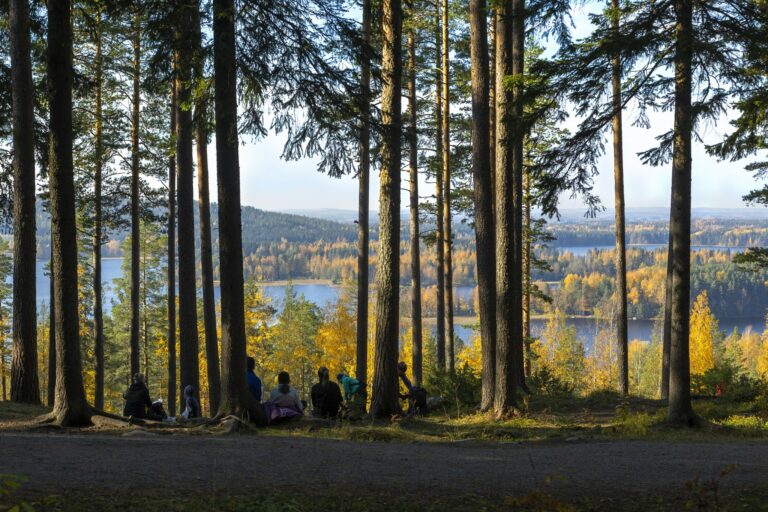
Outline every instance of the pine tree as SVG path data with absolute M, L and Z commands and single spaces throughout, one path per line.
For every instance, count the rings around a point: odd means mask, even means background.
M 371 415 L 376 418 L 386 417 L 399 411 L 397 366 L 399 331 L 399 273 L 400 187 L 401 79 L 402 75 L 401 38 L 402 21 L 400 0 L 383 0 L 382 99 L 382 134 L 380 184 L 380 220 L 379 225 L 380 249 L 377 276 L 377 287 L 378 293 L 375 342 L 374 375 L 372 394 Z
M 487 31 L 487 13 L 485 0 L 471 0 L 469 7 L 471 37 L 472 105 L 472 139 L 476 249 L 481 340 L 482 346 L 482 391 L 481 410 L 488 410 L 493 406 L 495 365 L 496 305 L 494 220 L 493 215 L 493 178 L 491 164 L 490 128 L 493 128 L 490 117 L 490 76 Z
M 52 418 L 60 426 L 77 426 L 90 424 L 91 410 L 86 400 L 82 376 L 78 319 L 77 239 L 75 213 L 75 195 L 72 156 L 72 43 L 71 6 L 69 0 L 49 0 L 48 5 L 48 83 L 50 114 L 51 150 L 49 160 L 50 189 L 52 221 L 52 272 L 55 280 L 53 301 L 55 308 L 56 342 L 56 394 Z
M 248 414 L 253 421 L 265 421 L 255 400 L 248 390 L 246 379 L 246 352 L 242 240 L 240 202 L 240 186 L 238 146 L 236 69 L 235 24 L 235 8 L 233 0 L 215 0 L 213 7 L 214 66 L 218 193 L 219 203 L 219 227 L 221 306 L 222 384 L 221 401 L 218 416 L 233 414 L 241 416 Z
M 13 355 L 11 371 L 11 399 L 17 402 L 40 403 L 40 394 L 37 361 L 36 265 L 35 172 L 34 145 L 34 91 L 32 78 L 29 18 L 29 2 L 13 0 L 10 4 L 10 44 L 13 97 L 14 208 L 13 220 L 14 224 L 13 319 Z M 5 389 L 5 377 L 2 385 Z
M 358 173 L 359 185 L 358 228 L 358 276 L 356 342 L 356 376 L 359 381 L 367 384 L 368 375 L 367 368 L 369 280 L 369 214 L 370 148 L 370 114 L 371 34 L 372 0 L 363 0 L 362 9 L 362 36 L 360 52 L 360 86 L 359 169 Z

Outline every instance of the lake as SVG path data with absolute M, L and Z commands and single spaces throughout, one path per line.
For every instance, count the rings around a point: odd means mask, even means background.
M 562 253 L 569 252 L 575 256 L 582 257 L 588 255 L 590 251 L 614 251 L 615 245 L 606 245 L 604 246 L 566 246 L 562 247 L 554 246 L 550 248 Z M 692 251 L 708 250 L 719 251 L 725 251 L 731 253 L 740 253 L 745 251 L 746 247 L 741 247 L 705 245 L 691 246 Z M 627 249 L 640 249 L 648 251 L 667 250 L 667 244 L 627 244 Z
M 322 283 L 293 284 L 298 295 L 304 294 L 305 298 L 321 307 L 337 299 L 341 291 L 339 287 Z M 105 258 L 103 262 L 104 304 L 105 313 L 110 313 L 115 295 L 112 280 L 121 276 L 122 258 Z M 741 333 L 749 329 L 754 332 L 763 333 L 766 321 L 762 318 L 744 318 L 730 319 L 719 319 L 720 329 L 728 334 L 736 327 Z M 592 346 L 592 342 L 601 325 L 600 321 L 587 318 L 569 318 L 566 323 L 576 327 L 577 336 L 583 340 L 587 349 Z M 37 301 L 39 310 L 44 303 L 47 309 L 49 302 L 49 279 L 44 271 L 48 261 L 37 261 Z M 629 340 L 651 340 L 654 320 L 629 320 L 628 327 Z M 271 299 L 276 308 L 280 308 L 285 292 L 285 285 L 267 285 L 262 287 L 264 294 Z M 470 342 L 475 335 L 471 326 L 455 324 L 455 333 L 464 342 Z M 475 290 L 470 286 L 456 286 L 454 292 L 455 296 L 471 301 Z M 547 319 L 535 319 L 531 322 L 533 336 L 539 336 L 546 327 Z M 218 301 L 219 289 L 217 286 L 215 292 Z M 600 249 L 594 247 L 582 249 Z M 574 248 L 562 248 L 570 250 Z

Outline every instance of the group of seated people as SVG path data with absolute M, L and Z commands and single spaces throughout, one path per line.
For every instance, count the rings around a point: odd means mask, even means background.
M 338 384 L 330 379 L 330 370 L 322 366 L 318 371 L 318 381 L 311 390 L 312 415 L 316 417 L 335 419 L 344 411 L 346 418 L 359 419 L 364 415 L 367 400 L 365 386 L 359 381 L 342 372 L 335 376 Z M 278 385 L 271 392 L 267 401 L 263 405 L 269 423 L 303 416 L 306 405 L 295 388 L 291 386 L 290 374 L 282 370 L 278 375 Z M 168 420 L 168 416 L 163 409 L 162 400 L 152 401 L 144 374 L 136 373 L 132 379 L 132 383 L 124 397 L 125 401 L 124 416 L 134 419 L 144 419 L 158 421 Z M 184 408 L 180 419 L 191 420 L 201 417 L 201 410 L 196 389 L 189 384 L 184 390 Z M 247 382 L 249 391 L 258 402 L 262 403 L 263 394 L 261 379 L 255 374 L 255 358 L 247 357 Z M 401 361 L 398 365 L 398 376 L 408 391 L 401 398 L 409 401 L 410 409 L 414 409 L 414 403 L 420 389 L 413 386 L 406 375 L 407 365 Z
M 164 421 L 169 418 L 164 409 L 162 400 L 152 401 L 150 395 L 145 376 L 140 373 L 135 373 L 132 378 L 132 383 L 128 390 L 124 396 L 125 403 L 123 415 L 131 420 L 135 419 L 159 421 Z M 181 419 L 195 419 L 201 417 L 201 410 L 200 405 L 195 388 L 191 385 L 187 385 L 184 390 L 184 409 L 181 415 Z

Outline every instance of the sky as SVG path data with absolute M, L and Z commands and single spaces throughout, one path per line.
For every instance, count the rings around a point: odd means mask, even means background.
M 242 204 L 273 211 L 300 209 L 339 209 L 356 210 L 358 205 L 358 183 L 353 177 L 331 178 L 319 173 L 314 160 L 286 161 L 280 159 L 284 138 L 279 135 L 271 134 L 261 140 L 243 139 L 240 154 Z M 668 207 L 670 198 L 671 164 L 656 168 L 641 164 L 637 152 L 654 147 L 656 136 L 668 130 L 672 125 L 672 113 L 650 113 L 651 128 L 647 129 L 631 126 L 632 113 L 631 106 L 624 116 L 625 194 L 627 207 Z M 704 143 L 694 142 L 693 160 L 692 207 L 721 208 L 737 208 L 743 206 L 742 196 L 757 186 L 754 179 L 744 168 L 745 162 L 721 162 L 705 153 L 704 146 L 720 140 L 729 130 L 727 118 L 716 124 L 705 128 L 702 133 Z M 614 204 L 612 153 L 608 140 L 606 153 L 599 160 L 594 190 L 605 207 L 612 208 Z M 575 37 L 584 35 L 590 29 L 586 14 L 592 8 L 588 7 L 574 14 Z M 371 211 L 378 211 L 378 172 L 371 176 Z M 561 208 L 583 208 L 583 201 L 566 193 L 561 198 Z M 421 182 L 420 187 L 421 196 L 433 193 L 434 184 Z M 212 201 L 216 196 L 215 172 L 211 172 Z M 215 143 L 209 149 L 211 162 L 215 162 Z M 405 208 L 408 203 L 408 194 L 404 191 L 402 199 Z

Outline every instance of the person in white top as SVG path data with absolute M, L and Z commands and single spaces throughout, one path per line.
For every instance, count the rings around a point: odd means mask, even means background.
M 269 402 L 278 407 L 292 409 L 303 415 L 303 404 L 295 388 L 290 387 L 290 377 L 288 373 L 283 371 L 278 374 L 278 387 L 273 389 L 270 395 Z

